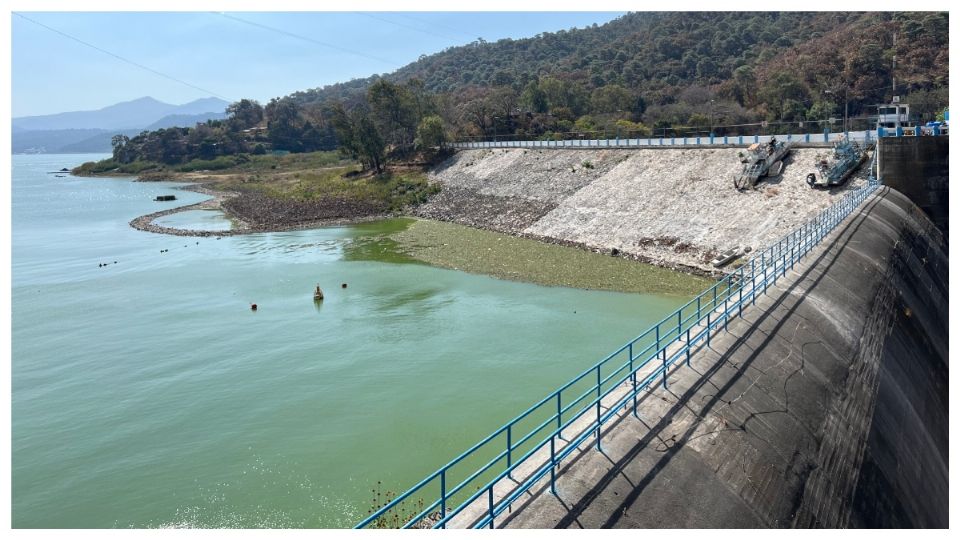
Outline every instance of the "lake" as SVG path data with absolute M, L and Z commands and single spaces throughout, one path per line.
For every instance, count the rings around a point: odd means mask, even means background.
M 14 155 L 12 169 L 12 522 L 16 528 L 279 527 L 350 527 L 368 514 L 375 484 L 402 491 L 686 301 L 688 297 L 615 293 L 533 285 L 434 267 L 368 247 L 394 223 L 222 237 L 175 237 L 134 230 L 127 223 L 136 216 L 204 200 L 207 196 L 178 189 L 175 183 L 139 183 L 125 179 L 57 177 L 47 173 L 104 156 Z M 194 213 L 167 217 L 170 226 L 228 227 L 221 214 Z M 314 304 L 311 294 L 318 283 L 326 293 L 322 304 Z M 154 202 L 156 195 L 176 194 L 177 202 Z

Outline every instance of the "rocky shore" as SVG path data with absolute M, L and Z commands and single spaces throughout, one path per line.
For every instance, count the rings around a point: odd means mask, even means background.
M 346 200 L 329 200 L 308 202 L 282 201 L 259 194 L 214 190 L 197 184 L 183 187 L 182 189 L 208 195 L 212 198 L 198 203 L 165 210 L 138 217 L 129 223 L 134 229 L 167 235 L 202 237 L 218 237 L 261 232 L 275 232 L 307 229 L 328 226 L 338 226 L 377 220 L 391 216 L 382 209 Z M 153 222 L 160 217 L 191 210 L 219 210 L 225 213 L 232 223 L 232 228 L 228 230 L 200 230 L 173 228 L 159 225 Z
M 460 151 L 428 176 L 443 187 L 440 193 L 413 211 L 414 215 L 605 253 L 700 275 L 718 275 L 709 262 L 721 252 L 734 247 L 757 249 L 777 240 L 848 191 L 864 184 L 868 173 L 864 168 L 842 187 L 824 191 L 811 189 L 804 181 L 818 154 L 830 151 L 822 148 L 796 148 L 784 162 L 786 167 L 780 176 L 763 180 L 756 189 L 738 192 L 731 181 L 741 168 L 737 147 L 717 149 L 608 149 L 578 150 L 490 149 Z

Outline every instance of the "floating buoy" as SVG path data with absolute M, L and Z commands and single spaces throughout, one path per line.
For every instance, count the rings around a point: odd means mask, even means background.
M 342 282 L 341 287 L 345 289 L 346 287 L 347 289 L 347 283 L 343 283 Z
M 256 311 L 257 309 L 257 305 L 258 304 L 255 303 L 251 304 L 251 309 L 252 311 Z

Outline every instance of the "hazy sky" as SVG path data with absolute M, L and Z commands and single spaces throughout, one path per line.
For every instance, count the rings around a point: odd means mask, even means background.
M 532 36 L 542 32 L 601 24 L 619 16 L 621 12 L 453 13 L 397 12 L 382 13 L 225 13 L 275 30 L 258 27 L 212 12 L 178 13 L 89 13 L 21 12 L 24 16 L 116 55 L 209 92 L 202 91 L 139 68 L 12 14 L 12 111 L 13 117 L 98 108 L 148 95 L 166 102 L 179 104 L 212 94 L 231 100 L 248 97 L 263 101 L 292 92 L 394 70 L 425 55 L 481 38 L 489 41 Z M 353 51 L 356 55 L 276 31 L 291 33 Z

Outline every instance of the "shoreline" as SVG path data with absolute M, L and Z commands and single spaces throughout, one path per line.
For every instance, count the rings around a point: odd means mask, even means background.
M 178 189 L 209 195 L 210 199 L 196 203 L 142 215 L 130 221 L 129 225 L 138 230 L 159 234 L 187 237 L 214 237 L 235 236 L 258 233 L 281 232 L 353 225 L 405 216 L 420 220 L 435 220 L 474 229 L 538 242 L 543 244 L 571 248 L 582 251 L 649 265 L 687 275 L 711 279 L 716 279 L 725 273 L 718 270 L 713 271 L 660 257 L 653 257 L 621 250 L 615 256 L 610 250 L 588 245 L 583 242 L 562 239 L 520 231 L 507 231 L 480 223 L 465 224 L 458 221 L 422 215 L 413 208 L 399 214 L 371 214 L 329 219 L 291 222 L 275 221 L 252 223 L 231 210 L 227 202 L 241 196 L 240 192 L 211 189 L 196 181 L 213 178 L 191 174 L 186 178 L 178 178 L 174 175 L 163 180 L 174 182 L 194 181 L 194 183 L 178 187 Z M 157 218 L 192 210 L 216 210 L 222 212 L 233 225 L 232 229 L 218 230 L 184 229 L 154 224 Z
M 230 236 L 259 233 L 281 232 L 350 225 L 385 219 L 396 216 L 384 214 L 287 223 L 278 222 L 268 223 L 250 223 L 229 210 L 223 203 L 242 194 L 236 192 L 214 190 L 196 183 L 176 188 L 212 196 L 212 198 L 201 202 L 160 211 L 140 216 L 130 221 L 129 225 L 135 229 L 147 232 L 177 236 L 193 237 Z M 153 223 L 158 218 L 191 210 L 216 210 L 222 212 L 235 228 L 221 230 L 183 229 L 158 225 Z M 182 180 L 169 179 L 174 183 Z

